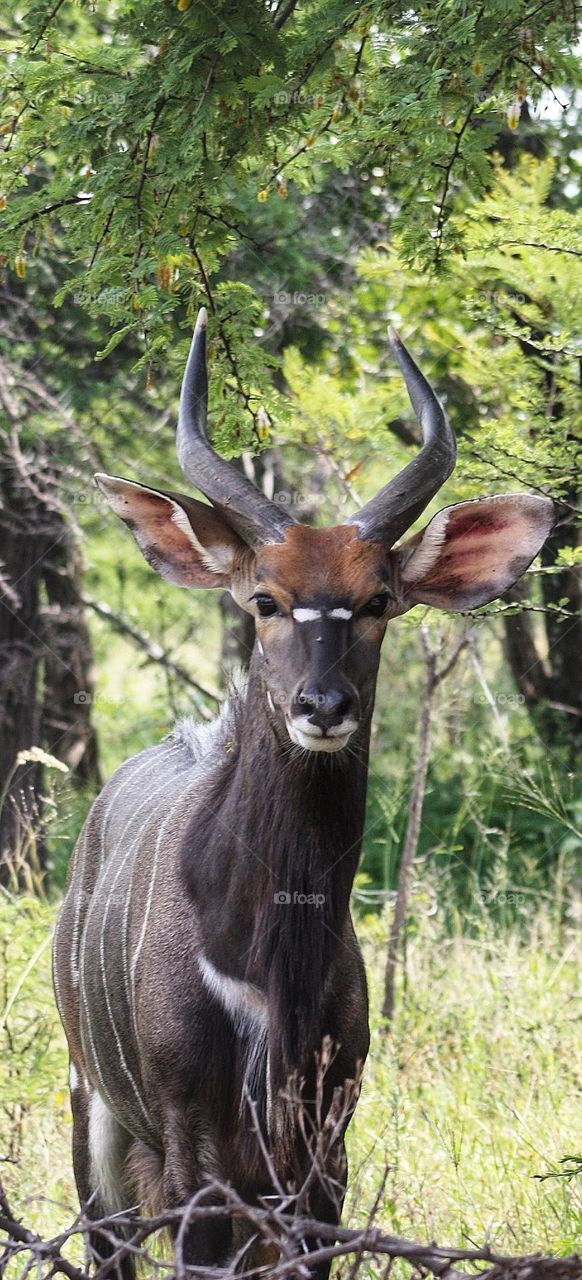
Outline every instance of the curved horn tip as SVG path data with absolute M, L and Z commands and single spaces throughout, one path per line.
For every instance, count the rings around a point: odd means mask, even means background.
M 195 327 L 195 334 L 206 329 L 208 324 L 208 314 L 206 309 L 204 306 L 199 309 Z
M 389 338 L 392 345 L 394 347 L 403 345 L 399 335 L 396 329 L 391 325 L 390 325 L 388 329 Z

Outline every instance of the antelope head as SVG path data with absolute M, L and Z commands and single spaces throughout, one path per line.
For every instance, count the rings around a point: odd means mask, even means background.
M 274 733 L 308 751 L 339 751 L 371 716 L 381 644 L 389 621 L 420 603 L 454 611 L 467 611 L 499 597 L 520 577 L 538 552 L 553 524 L 554 512 L 551 500 L 519 492 L 446 506 L 422 530 L 404 542 L 399 541 L 452 473 L 456 458 L 455 437 L 440 402 L 396 333 L 390 337 L 422 433 L 423 443 L 416 457 L 357 513 L 338 526 L 317 529 L 303 525 L 269 499 L 212 448 L 206 434 L 208 390 L 206 356 L 207 312 L 200 310 L 182 386 L 176 449 L 183 474 L 209 501 L 210 505 L 179 493 L 156 490 L 126 479 L 99 474 L 95 477 L 115 512 L 131 530 L 145 558 L 162 576 L 180 587 L 228 588 L 237 602 L 256 619 L 256 640 L 252 663 Z

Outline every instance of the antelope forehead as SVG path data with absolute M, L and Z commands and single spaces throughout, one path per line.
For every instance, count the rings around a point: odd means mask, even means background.
M 255 572 L 258 579 L 273 586 L 275 593 L 280 595 L 289 608 L 329 608 L 338 607 L 353 608 L 372 591 L 379 588 L 374 585 L 383 575 L 385 556 L 381 546 L 358 539 L 353 528 L 342 526 L 320 529 L 297 525 L 288 532 L 285 542 L 262 547 L 257 557 Z

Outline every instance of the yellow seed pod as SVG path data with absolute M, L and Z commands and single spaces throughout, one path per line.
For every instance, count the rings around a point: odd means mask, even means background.
M 24 252 L 20 252 L 15 256 L 14 267 L 16 274 L 19 279 L 24 279 L 26 274 L 26 255 Z
M 323 101 L 323 97 L 320 95 L 316 95 L 313 102 L 314 108 L 318 109 L 322 107 Z
M 353 101 L 357 100 L 358 96 L 358 91 L 356 86 L 352 83 L 347 87 L 346 94 L 347 98 Z
M 278 186 L 278 194 L 281 199 L 287 199 L 288 195 L 288 190 L 287 186 L 284 182 L 280 182 Z
M 476 76 L 480 76 L 484 69 L 484 65 L 482 61 L 476 58 L 472 65 L 472 73 Z
M 513 130 L 517 129 L 519 124 L 521 111 L 520 110 L 520 102 L 514 102 L 508 107 L 507 114 L 507 119 L 508 127 Z
M 158 264 L 156 272 L 157 278 L 160 288 L 173 293 L 176 275 L 175 267 L 171 263 L 162 260 Z
M 270 435 L 270 423 L 269 418 L 265 410 L 261 407 L 257 413 L 255 421 L 258 438 L 262 442 L 268 442 Z
M 364 106 L 364 99 L 361 97 L 359 97 L 355 105 L 356 105 L 356 109 L 360 112 L 363 110 Z
M 7 204 L 7 200 L 6 196 L 2 194 L 1 196 L 0 194 L 0 211 L 4 210 L 6 208 Z
M 263 203 L 267 201 L 268 197 L 268 191 L 265 189 L 258 191 L 257 198 L 258 202 Z
M 337 106 L 332 113 L 332 122 L 336 122 L 340 120 L 342 116 L 342 110 L 341 106 Z
M 177 9 L 180 11 L 184 11 L 190 8 L 193 0 L 177 0 Z
M 310 133 L 305 140 L 305 146 L 308 148 L 314 145 L 316 136 L 314 133 Z

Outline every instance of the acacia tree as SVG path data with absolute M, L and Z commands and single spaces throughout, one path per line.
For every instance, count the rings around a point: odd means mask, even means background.
M 292 204 L 291 228 L 310 219 L 309 194 L 327 185 L 324 175 L 381 168 L 389 191 L 374 198 L 387 235 L 399 230 L 402 262 L 437 268 L 445 263 L 460 235 L 449 223 L 460 194 L 483 191 L 490 180 L 491 147 L 507 120 L 518 123 L 520 100 L 537 101 L 546 83 L 573 82 L 580 71 L 568 50 L 574 37 L 575 6 L 491 0 L 472 11 L 448 0 L 433 4 L 356 4 L 341 0 L 311 0 L 269 8 L 256 0 L 224 0 L 211 9 L 181 0 L 116 1 L 80 11 L 68 1 L 34 0 L 4 35 L 12 53 L 4 68 L 2 187 L 4 264 L 21 276 L 46 253 L 57 226 L 74 269 L 59 298 L 71 291 L 90 315 L 103 317 L 110 332 L 106 352 L 133 331 L 142 345 L 141 364 L 151 372 L 166 361 L 181 366 L 188 336 L 175 348 L 176 327 L 206 299 L 214 315 L 213 388 L 217 440 L 233 453 L 260 435 L 256 413 L 263 399 L 273 415 L 283 410 L 271 380 L 268 354 L 251 338 L 263 319 L 264 301 L 248 281 L 230 279 L 223 266 L 238 245 L 255 254 L 258 272 L 271 256 L 278 218 L 267 213 L 268 204 Z M 281 215 L 281 234 L 290 231 L 288 216 Z

